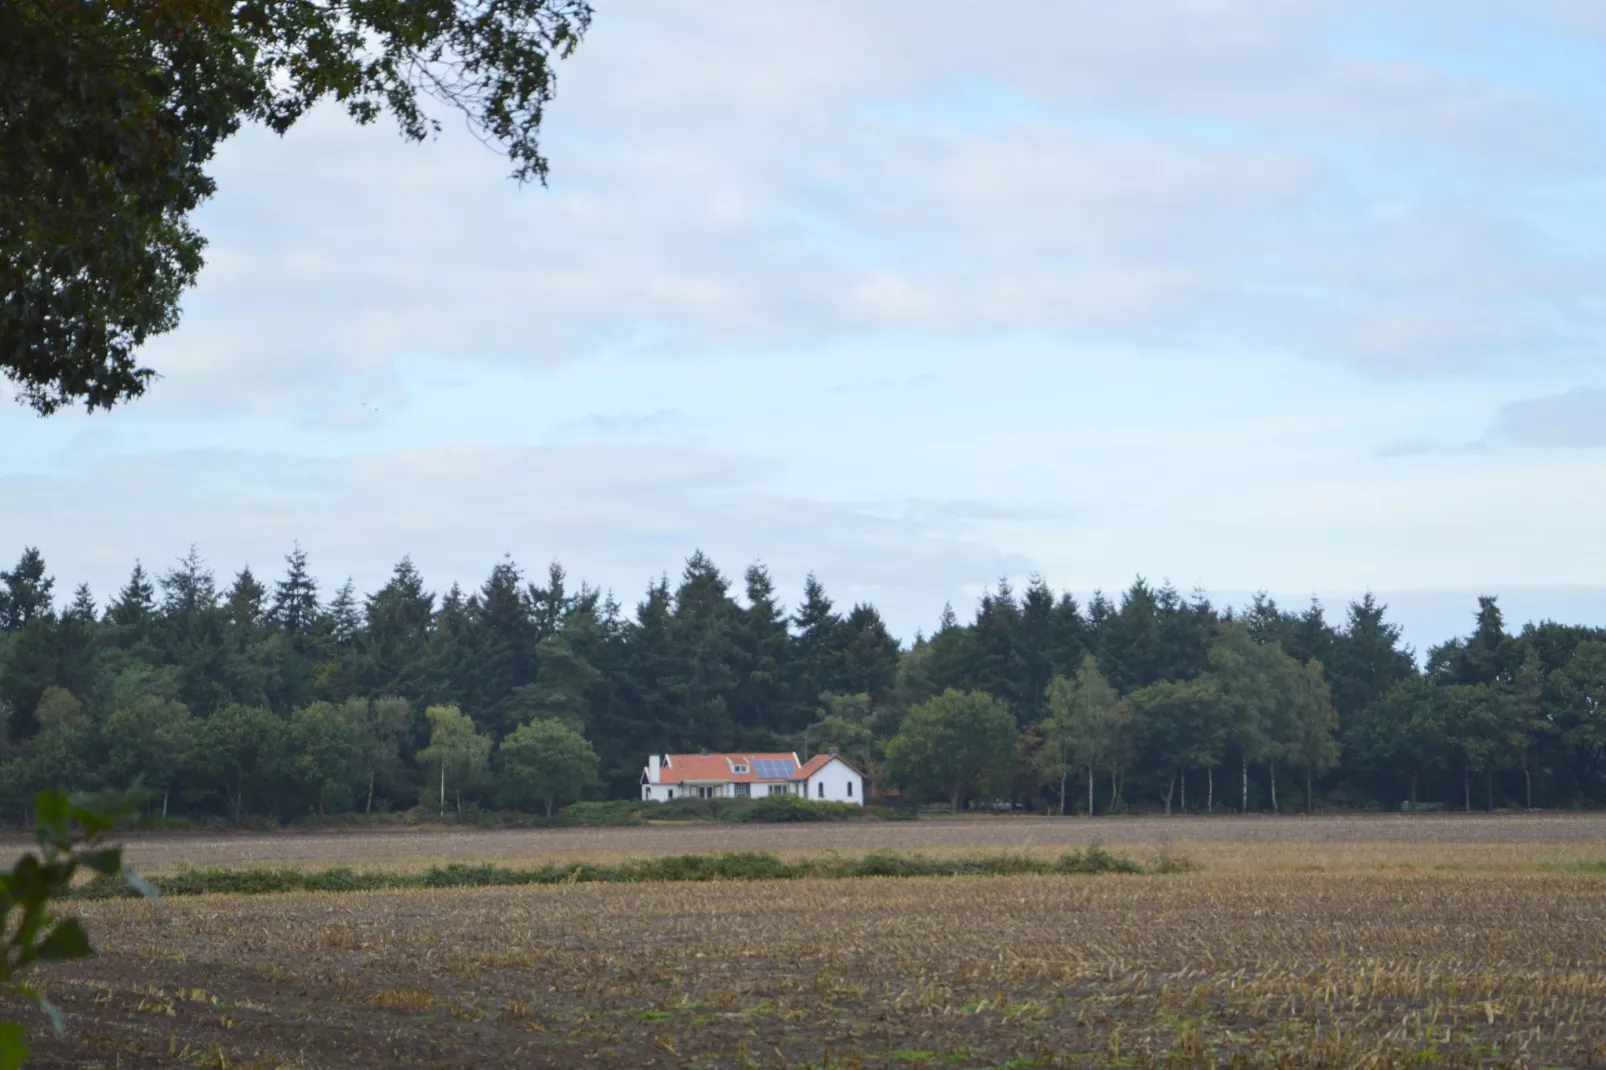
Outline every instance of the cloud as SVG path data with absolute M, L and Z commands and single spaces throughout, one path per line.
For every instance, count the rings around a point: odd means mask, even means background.
M 1505 405 L 1500 410 L 1486 437 L 1490 441 L 1542 448 L 1589 448 L 1606 446 L 1606 389 L 1578 387 L 1559 394 L 1522 400 Z
M 984 31 L 959 3 L 686 2 L 612 5 L 563 74 L 545 143 L 555 166 L 552 190 L 514 189 L 502 161 L 454 127 L 431 145 L 404 145 L 383 125 L 358 129 L 334 112 L 317 112 L 285 138 L 250 130 L 228 144 L 217 165 L 221 194 L 202 214 L 211 259 L 178 332 L 152 346 L 161 405 L 275 411 L 342 426 L 402 394 L 395 364 L 418 356 L 541 367 L 602 354 L 787 353 L 877 331 L 964 338 L 1031 329 L 1077 342 L 1152 341 L 1210 350 L 1277 349 L 1384 371 L 1445 372 L 1581 350 L 1602 328 L 1590 297 L 1606 283 L 1599 258 L 1559 247 L 1545 228 L 1509 209 L 1532 188 L 1587 180 L 1601 162 L 1599 129 L 1545 92 L 1467 73 L 1456 64 L 1369 54 L 1338 32 L 1359 13 L 1392 8 L 1338 3 L 1122 4 L 1039 0 L 990 12 Z M 1444 5 L 1423 0 L 1419 12 L 1448 20 Z
M 476 586 L 502 554 L 510 554 L 528 570 L 558 558 L 578 580 L 613 589 L 629 607 L 650 580 L 701 547 L 740 585 L 741 570 L 762 556 L 784 592 L 796 593 L 812 569 L 838 602 L 873 601 L 910 633 L 931 615 L 933 592 L 961 589 L 975 578 L 1025 572 L 1031 564 L 978 536 L 975 525 L 999 514 L 996 507 L 970 502 L 841 503 L 768 490 L 774 462 L 660 443 L 512 448 L 449 448 L 324 459 L 216 451 L 95 457 L 69 475 L 0 476 L 0 493 L 7 501 L 6 544 L 41 546 L 62 587 L 87 579 L 103 601 L 123 580 L 136 557 L 160 572 L 194 542 L 225 579 L 247 562 L 259 576 L 274 574 L 292 542 L 301 541 L 328 590 L 350 573 L 366 591 L 381 584 L 392 562 L 410 554 L 432 584 Z

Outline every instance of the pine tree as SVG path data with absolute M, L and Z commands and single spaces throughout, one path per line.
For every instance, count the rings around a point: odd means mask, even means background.
M 276 584 L 270 618 L 287 632 L 293 634 L 310 630 L 315 626 L 319 613 L 318 590 L 316 581 L 308 571 L 306 554 L 297 542 L 286 558 L 286 575 Z
M 193 545 L 188 554 L 159 579 L 162 594 L 161 627 L 165 656 L 179 669 L 180 699 L 192 713 L 204 717 L 226 704 L 229 698 L 227 658 L 215 579 Z
M 1055 646 L 1056 606 L 1053 594 L 1041 576 L 1033 574 L 1021 599 L 1017 643 L 1021 665 L 1021 689 L 1018 713 L 1022 723 L 1031 724 L 1041 721 L 1047 714 L 1046 689 L 1054 673 L 1057 660 Z
M 107 608 L 107 621 L 117 629 L 119 644 L 126 647 L 146 638 L 155 614 L 155 587 L 137 559 L 129 579 Z
M 843 624 L 842 672 L 835 684 L 846 694 L 866 693 L 874 705 L 883 706 L 890 703 L 896 683 L 900 646 L 888 630 L 878 611 L 871 604 L 855 604 Z
M 1385 618 L 1387 605 L 1379 604 L 1369 591 L 1363 598 L 1349 605 L 1347 627 L 1335 643 L 1332 662 L 1327 665 L 1334 692 L 1334 700 L 1342 721 L 1347 721 L 1403 680 L 1417 674 L 1412 652 L 1399 646 L 1400 628 Z
M 726 749 L 735 743 L 735 720 L 732 713 L 737 681 L 739 608 L 729 596 L 728 583 L 708 557 L 698 550 L 689 558 L 675 593 L 672 626 L 673 671 L 671 689 L 688 732 L 701 748 Z
M 787 719 L 787 676 L 790 660 L 790 640 L 784 608 L 776 601 L 774 583 L 763 565 L 755 564 L 747 569 L 744 577 L 747 606 L 739 611 L 739 666 L 734 711 L 739 726 L 758 743 L 760 733 L 790 731 L 798 727 Z
M 380 590 L 367 598 L 364 608 L 365 625 L 361 638 L 361 678 L 369 694 L 403 695 L 417 703 L 427 703 L 445 696 L 430 681 L 429 659 L 430 631 L 434 614 L 434 595 L 425 590 L 422 578 L 409 558 L 404 557 L 394 568 L 390 578 Z
M 359 636 L 362 626 L 362 621 L 353 580 L 349 576 L 336 593 L 328 608 L 327 619 L 330 637 L 337 646 L 343 649 L 349 649 Z
M 534 683 L 538 672 L 537 653 L 538 633 L 519 568 L 510 558 L 496 564 L 481 589 L 470 614 L 472 624 L 470 654 L 473 672 L 463 701 L 469 710 L 481 711 L 481 720 L 497 739 L 505 735 L 520 723 L 517 703 L 509 703 L 515 689 Z
M 224 618 L 232 632 L 240 636 L 253 638 L 266 619 L 265 603 L 267 594 L 265 587 L 256 579 L 247 565 L 237 573 L 234 581 L 224 598 Z
M 842 622 L 818 578 L 811 572 L 806 576 L 802 601 L 792 618 L 795 638 L 793 646 L 792 671 L 789 687 L 794 713 L 790 723 L 805 724 L 812 720 L 822 692 L 846 690 L 839 686 L 842 664 Z
M 0 569 L 0 631 L 17 631 L 33 619 L 51 616 L 52 596 L 53 579 L 46 574 L 44 561 L 38 549 L 30 546 L 24 550 L 16 566 L 8 571 Z

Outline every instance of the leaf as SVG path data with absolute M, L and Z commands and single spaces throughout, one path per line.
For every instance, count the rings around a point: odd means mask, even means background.
M 79 857 L 81 864 L 104 876 L 114 876 L 123 871 L 122 850 L 119 846 L 82 853 Z
M 60 922 L 46 935 L 37 948 L 36 957 L 43 962 L 58 962 L 88 957 L 95 954 L 87 934 L 77 919 L 69 918 Z
M 59 1009 L 44 996 L 41 992 L 29 985 L 20 985 L 14 990 L 20 995 L 37 1005 L 47 1017 L 54 1033 L 60 1034 L 64 1031 L 65 1023 L 63 1016 Z
M 144 898 L 155 900 L 161 898 L 161 892 L 155 885 L 139 874 L 130 866 L 124 866 L 122 872 L 124 880 Z
M 2 1021 L 0 1025 L 0 1070 L 19 1070 L 26 1061 L 29 1051 L 23 1039 L 23 1027 L 17 1022 Z
M 37 841 L 43 846 L 53 846 L 63 850 L 70 846 L 69 795 L 59 790 L 47 790 L 36 793 L 34 801 Z

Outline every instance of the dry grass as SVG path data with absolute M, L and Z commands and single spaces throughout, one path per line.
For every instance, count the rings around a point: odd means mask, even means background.
M 1262 876 L 1239 874 L 1133 878 L 979 878 L 540 888 L 101 903 L 81 911 L 109 952 L 101 960 L 62 971 L 51 986 L 77 1024 L 73 1045 L 55 1051 L 65 1066 L 114 1050 L 124 1059 L 178 1048 L 293 1066 L 572 1064 L 723 1065 L 844 1065 L 1248 1065 L 1323 1066 L 1442 1064 L 1582 1065 L 1606 1058 L 1606 961 L 1599 936 L 1606 919 L 1606 882 L 1584 875 L 1432 874 Z
M 1166 841 L 1212 868 L 1171 877 L 1021 877 L 579 886 L 123 901 L 76 905 L 107 954 L 51 973 L 50 988 L 75 1025 L 69 1040 L 43 1043 L 44 1065 L 325 1067 L 550 1065 L 984 1067 L 1043 1065 L 1348 1067 L 1426 1065 L 1580 1066 L 1606 1063 L 1606 876 L 1531 869 L 1538 864 L 1604 858 L 1601 818 L 1502 818 L 1053 822 L 1003 821 L 813 828 L 474 833 L 472 852 L 428 853 L 438 833 L 226 841 L 229 862 L 262 864 L 253 846 L 330 852 L 268 855 L 273 863 L 325 860 L 390 866 L 476 859 L 547 859 L 749 847 L 790 851 L 1067 849 L 1096 832 L 1114 849 L 1145 857 Z M 217 851 L 192 861 L 219 864 Z
M 349 866 L 361 870 L 419 870 L 447 862 L 528 866 L 578 860 L 611 862 L 654 855 L 727 851 L 772 851 L 790 859 L 836 851 L 853 856 L 880 849 L 941 854 L 1019 852 L 1052 857 L 1098 840 L 1119 851 L 1142 858 L 1169 844 L 1216 872 L 1372 871 L 1394 867 L 1530 868 L 1541 865 L 1606 859 L 1606 815 L 1471 815 L 1331 817 L 1221 817 L 1078 819 L 1011 817 L 827 824 L 654 826 L 633 828 L 520 830 L 411 830 L 240 835 L 169 835 L 131 840 L 130 859 L 145 872 L 162 873 L 191 866 L 292 866 L 309 869 Z

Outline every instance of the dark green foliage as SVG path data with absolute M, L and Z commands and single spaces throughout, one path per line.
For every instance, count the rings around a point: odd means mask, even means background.
M 1138 874 L 1146 872 L 1143 866 L 1093 844 L 1083 851 L 1067 853 L 1054 860 L 1010 854 L 932 858 L 880 850 L 854 859 L 831 856 L 792 860 L 761 852 L 674 855 L 612 863 L 557 863 L 525 869 L 482 864 L 451 864 L 413 873 L 359 873 L 345 867 L 309 873 L 292 869 L 199 869 L 151 879 L 159 893 L 170 896 L 213 894 L 269 894 L 304 891 L 328 892 L 572 884 L 913 877 Z M 119 898 L 135 894 L 119 877 L 110 876 L 73 889 L 70 898 L 95 899 Z M 1152 872 L 1182 872 L 1193 864 L 1172 855 Z
M 591 19 L 584 0 L 396 0 L 387 3 L 201 0 L 180 4 L 124 4 L 68 0 L 12 0 L 0 5 L 0 221 L 0 370 L 15 383 L 20 399 L 43 414 L 75 402 L 102 409 L 143 393 L 153 373 L 137 365 L 136 351 L 150 337 L 176 326 L 180 296 L 196 279 L 204 243 L 189 215 L 216 187 L 204 170 L 219 144 L 246 122 L 257 121 L 282 134 L 316 103 L 331 97 L 361 124 L 389 112 L 409 139 L 420 140 L 439 127 L 426 111 L 425 97 L 461 113 L 478 135 L 506 150 L 517 180 L 544 179 L 547 169 L 536 138 L 555 84 L 552 61 L 570 53 Z
M 70 796 L 60 791 L 43 791 L 34 797 L 35 838 L 40 852 L 23 854 L 8 871 L 0 874 L 0 932 L 5 934 L 0 949 L 0 988 L 26 998 L 44 1010 L 58 1033 L 62 1027 L 62 1016 L 26 978 L 35 966 L 89 957 L 94 953 L 87 934 L 77 919 L 58 920 L 51 912 L 51 902 L 71 897 L 79 870 L 93 871 L 98 882 L 112 883 L 126 895 L 156 896 L 155 889 L 123 864 L 121 847 L 104 845 L 108 834 L 133 814 L 139 796 L 135 791 Z M 0 1070 L 16 1070 L 28 1054 L 19 1023 L 0 1021 Z
M 148 811 L 204 822 L 391 820 L 422 805 L 433 819 L 482 826 L 542 823 L 517 812 L 584 799 L 638 797 L 646 754 L 703 750 L 837 752 L 867 776 L 867 800 L 944 798 L 950 805 L 1102 813 L 1132 808 L 1287 809 L 1339 804 L 1392 809 L 1409 797 L 1467 807 L 1594 805 L 1606 801 L 1606 632 L 1545 622 L 1509 635 L 1493 599 L 1480 599 L 1469 635 L 1435 647 L 1421 671 L 1380 603 L 1362 597 L 1334 629 L 1318 603 L 1291 614 L 1264 596 L 1238 614 L 1139 580 L 1114 604 L 1097 593 L 1083 605 L 1038 581 L 988 590 L 968 622 L 946 607 L 934 632 L 901 648 L 871 605 L 838 614 L 822 582 L 811 577 L 790 617 L 765 569 L 749 567 L 740 594 L 706 555 L 692 555 L 677 583 L 653 581 L 631 615 L 553 566 L 535 583 L 505 559 L 471 596 L 454 586 L 438 601 L 405 558 L 379 590 L 363 598 L 348 585 L 324 601 L 305 555 L 292 551 L 283 577 L 267 585 L 242 568 L 223 593 L 194 549 L 154 580 L 139 565 L 101 614 L 84 587 L 61 607 L 42 554 L 26 550 L 0 588 L 0 815 L 21 822 L 33 791 L 59 783 L 84 790 L 142 775 L 156 789 Z M 534 721 L 563 725 L 595 753 L 595 778 L 566 776 L 589 757 L 542 768 L 543 744 L 495 749 Z M 968 721 L 987 724 L 980 759 L 929 715 L 951 692 L 965 697 Z M 457 746 L 433 750 L 430 711 L 455 707 L 474 727 Z M 651 818 L 728 819 L 721 801 L 677 801 Z M 731 810 L 778 819 L 802 811 L 789 802 L 747 799 Z M 1073 680 L 1098 676 L 1100 700 L 1073 716 Z

